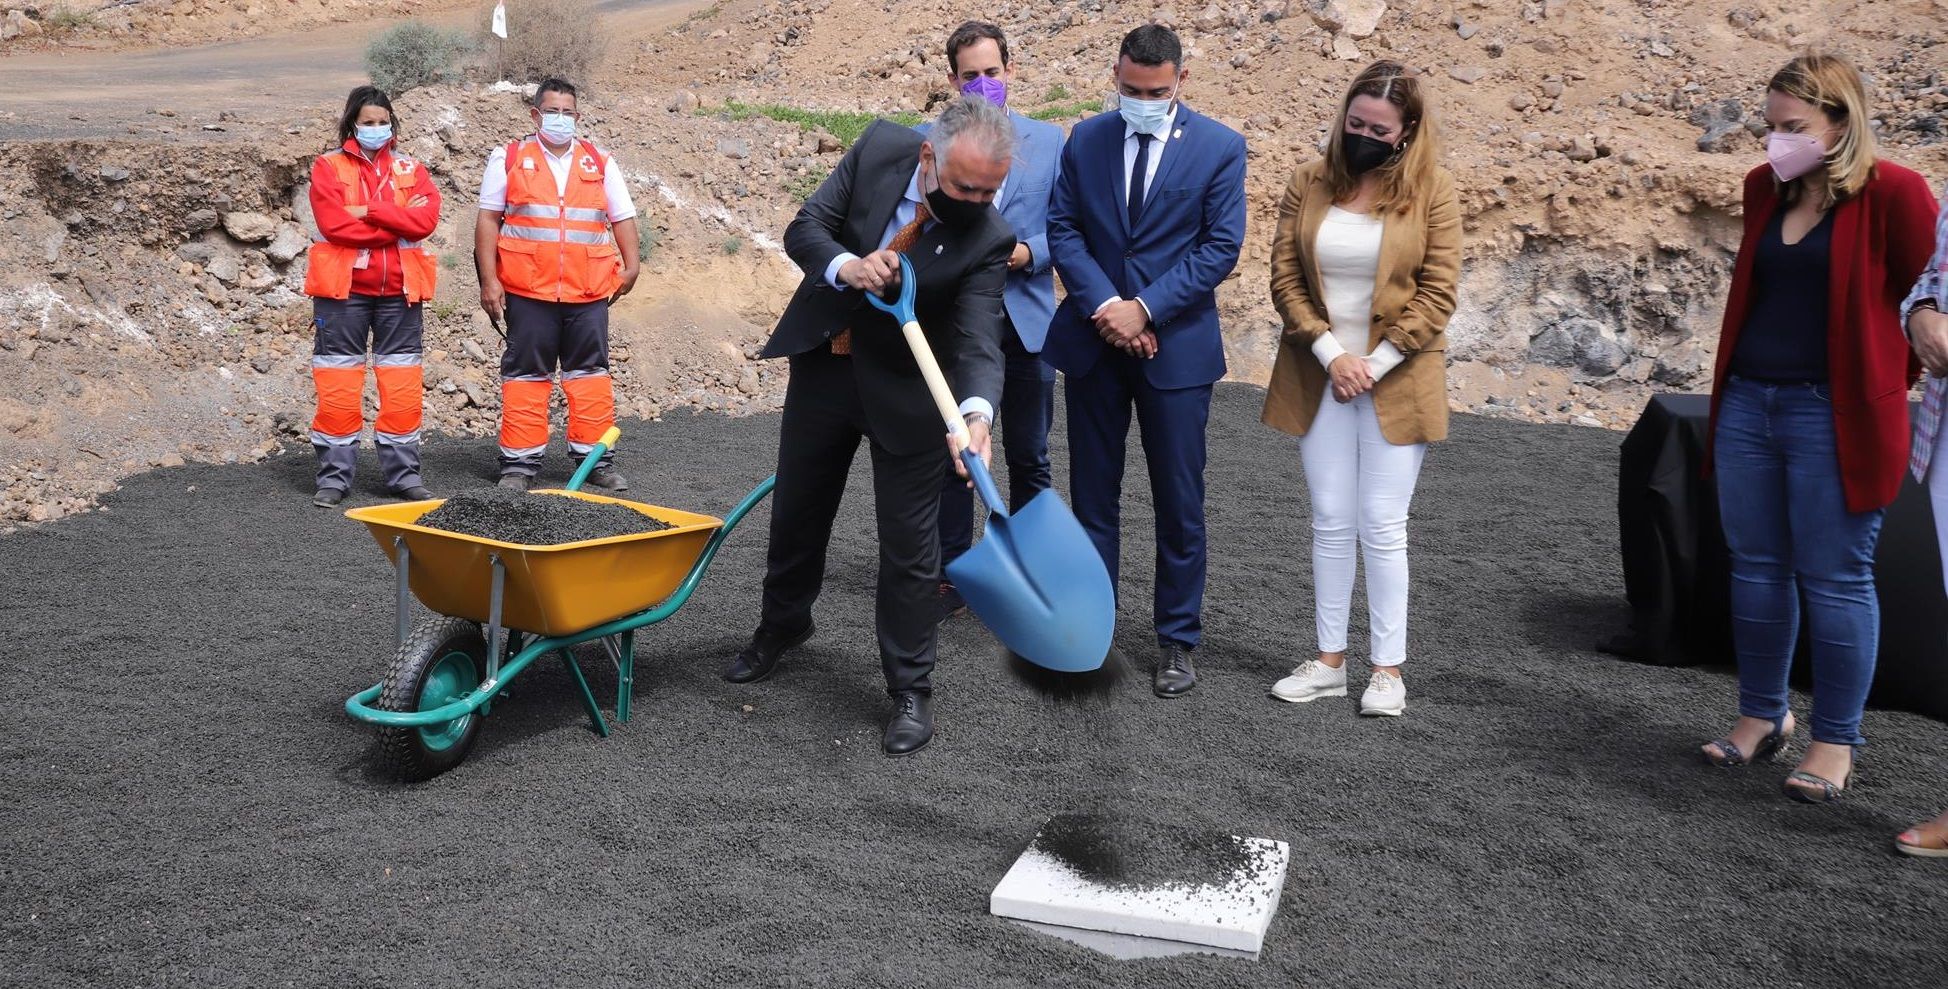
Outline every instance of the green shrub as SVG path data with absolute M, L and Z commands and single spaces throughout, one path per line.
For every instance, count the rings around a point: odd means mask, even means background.
M 412 20 L 389 29 L 371 43 L 365 52 L 365 67 L 374 85 L 395 97 L 414 88 L 458 79 L 458 64 L 473 48 L 464 35 Z
M 639 261 L 647 261 L 660 243 L 662 234 L 658 228 L 647 222 L 645 218 L 638 217 L 638 235 Z
M 1085 112 L 1096 112 L 1102 109 L 1101 102 L 1093 100 L 1080 100 L 1069 103 L 1047 105 L 1029 111 L 1027 115 L 1033 119 L 1045 121 L 1079 118 Z
M 480 36 L 486 55 L 484 68 L 491 80 L 505 80 L 516 83 L 537 83 L 551 77 L 564 79 L 581 88 L 591 79 L 606 49 L 602 15 L 597 12 L 593 0 L 527 0 L 507 4 L 506 15 L 507 40 L 494 36 L 489 29 L 494 3 L 490 0 L 482 10 Z
M 1071 94 L 1067 87 L 1059 82 L 1049 88 L 1044 97 L 1043 103 L 1057 103 L 1071 99 Z
M 740 121 L 760 117 L 799 125 L 804 130 L 820 130 L 830 134 L 848 148 L 879 115 L 860 111 L 816 110 L 776 104 L 747 104 L 731 100 L 718 109 L 699 108 L 698 115 L 716 115 L 731 121 Z M 887 119 L 909 126 L 920 123 L 923 117 L 913 112 L 897 112 L 885 115 Z
M 793 176 L 786 181 L 785 188 L 797 203 L 804 203 L 814 194 L 829 174 L 829 169 L 820 168 L 803 175 Z
M 721 245 L 723 253 L 727 255 L 736 255 L 741 251 L 744 242 L 741 237 L 735 235 L 731 235 L 724 240 Z

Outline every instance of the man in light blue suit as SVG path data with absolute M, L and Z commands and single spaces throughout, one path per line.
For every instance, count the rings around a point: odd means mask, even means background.
M 1159 697 L 1178 697 L 1196 684 L 1191 653 L 1201 642 L 1201 607 L 1206 567 L 1204 504 L 1205 434 L 1213 385 L 1226 371 L 1214 290 L 1236 266 L 1245 230 L 1246 142 L 1237 132 L 1182 105 L 1183 47 L 1173 31 L 1152 23 L 1124 37 L 1115 70 L 1120 113 L 1098 115 L 1075 126 L 1064 149 L 1048 217 L 1049 247 L 1068 294 L 1052 320 L 1042 356 L 1065 375 L 1073 509 L 1116 580 L 1120 553 L 1120 496 L 1132 409 L 1140 425 L 1155 507 L 1157 544 L 1154 623 L 1160 650 L 1153 686 Z
M 1005 380 L 999 413 L 999 437 L 1008 469 L 1010 511 L 1019 510 L 1031 497 L 1052 486 L 1047 439 L 1052 418 L 1055 371 L 1039 357 L 1055 307 L 1052 260 L 1046 233 L 1048 204 L 1062 149 L 1063 135 L 1060 127 L 1007 110 L 1016 135 L 1016 150 L 1007 180 L 993 202 L 1017 237 L 1005 289 L 1005 307 L 1011 328 L 1004 337 Z M 1013 71 L 1005 35 L 996 25 L 970 20 L 951 33 L 946 48 L 951 81 L 959 91 L 1005 108 Z M 943 482 L 939 519 L 942 566 L 966 552 L 973 540 L 973 498 L 966 481 L 949 469 Z M 940 593 L 942 619 L 966 610 L 958 592 L 943 578 Z

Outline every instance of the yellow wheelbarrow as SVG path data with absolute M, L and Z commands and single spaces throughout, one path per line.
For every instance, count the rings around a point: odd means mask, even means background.
M 420 781 L 451 769 L 466 758 L 495 697 L 517 675 L 545 654 L 557 653 L 572 676 L 596 733 L 606 737 L 610 728 L 572 650 L 581 643 L 600 640 L 618 674 L 615 721 L 630 720 L 635 631 L 670 617 L 688 600 L 726 536 L 772 490 L 774 479 L 766 478 L 723 519 L 581 492 L 581 482 L 619 435 L 613 428 L 586 458 L 565 489 L 536 491 L 537 496 L 565 497 L 620 505 L 671 526 L 663 530 L 553 545 L 513 544 L 420 526 L 416 520 L 445 502 L 441 499 L 351 509 L 346 516 L 363 523 L 395 566 L 396 650 L 384 680 L 348 698 L 344 707 L 353 718 L 381 726 L 377 759 L 382 770 L 403 780 Z M 437 615 L 414 626 L 412 616 L 414 596 Z

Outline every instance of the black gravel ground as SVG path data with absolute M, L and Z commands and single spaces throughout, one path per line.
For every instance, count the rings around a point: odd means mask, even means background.
M 459 492 L 416 520 L 416 524 L 441 530 L 522 545 L 552 545 L 671 529 L 671 525 L 624 506 L 542 493 L 528 493 L 493 487 Z
M 468 763 L 415 788 L 372 778 L 369 729 L 346 718 L 341 702 L 384 670 L 392 637 L 389 568 L 358 524 L 309 505 L 311 463 L 303 451 L 257 466 L 188 466 L 135 477 L 100 512 L 0 538 L 0 983 L 9 986 L 1402 986 L 1940 986 L 1948 969 L 1948 864 L 1896 856 L 1891 835 L 1948 803 L 1948 724 L 1870 711 L 1864 778 L 1838 807 L 1800 807 L 1777 793 L 1789 764 L 1723 772 L 1699 764 L 1693 746 L 1729 726 L 1735 685 L 1725 671 L 1632 666 L 1592 649 L 1624 622 L 1613 519 L 1617 434 L 1464 418 L 1429 459 L 1413 524 L 1415 588 L 1407 717 L 1362 721 L 1352 698 L 1286 706 L 1265 692 L 1311 646 L 1306 501 L 1291 441 L 1257 424 L 1257 390 L 1219 389 L 1210 470 L 1212 553 L 1200 687 L 1176 702 L 1149 695 L 1149 517 L 1141 462 L 1130 467 L 1122 649 L 1137 667 L 1107 704 L 1050 704 L 1005 674 L 991 640 L 969 619 L 949 626 L 936 679 L 940 733 L 927 752 L 893 762 L 876 747 L 886 701 L 870 635 L 874 551 L 863 455 L 833 549 L 818 635 L 763 685 L 733 687 L 716 674 L 755 622 L 767 513 L 735 532 L 698 595 L 674 619 L 640 636 L 636 720 L 605 741 L 590 733 L 560 664 L 538 664 L 494 710 Z M 987 896 L 1016 854 L 1051 815 L 1108 811 L 1127 826 L 1280 838 L 1294 847 L 1280 911 L 1259 961 L 1200 956 L 1121 963 L 986 915 Z M 770 469 L 777 421 L 696 417 L 626 426 L 619 465 L 660 503 L 720 515 Z M 427 477 L 438 493 L 492 483 L 493 441 L 431 441 Z M 613 675 L 590 653 L 594 688 L 613 690 Z

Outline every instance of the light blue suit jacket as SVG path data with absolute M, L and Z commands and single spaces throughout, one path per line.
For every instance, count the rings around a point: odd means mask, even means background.
M 1055 124 L 1038 121 L 1011 110 L 1007 111 L 1016 134 L 1016 148 L 1007 181 L 995 205 L 1014 232 L 1017 240 L 1028 246 L 1031 257 L 1027 267 L 1009 273 L 1005 289 L 1005 307 L 1017 335 L 1028 352 L 1041 352 L 1055 307 L 1053 260 L 1047 241 L 1047 215 L 1050 196 L 1056 181 L 1064 140 L 1063 130 Z M 930 130 L 930 122 L 914 128 L 924 135 Z

